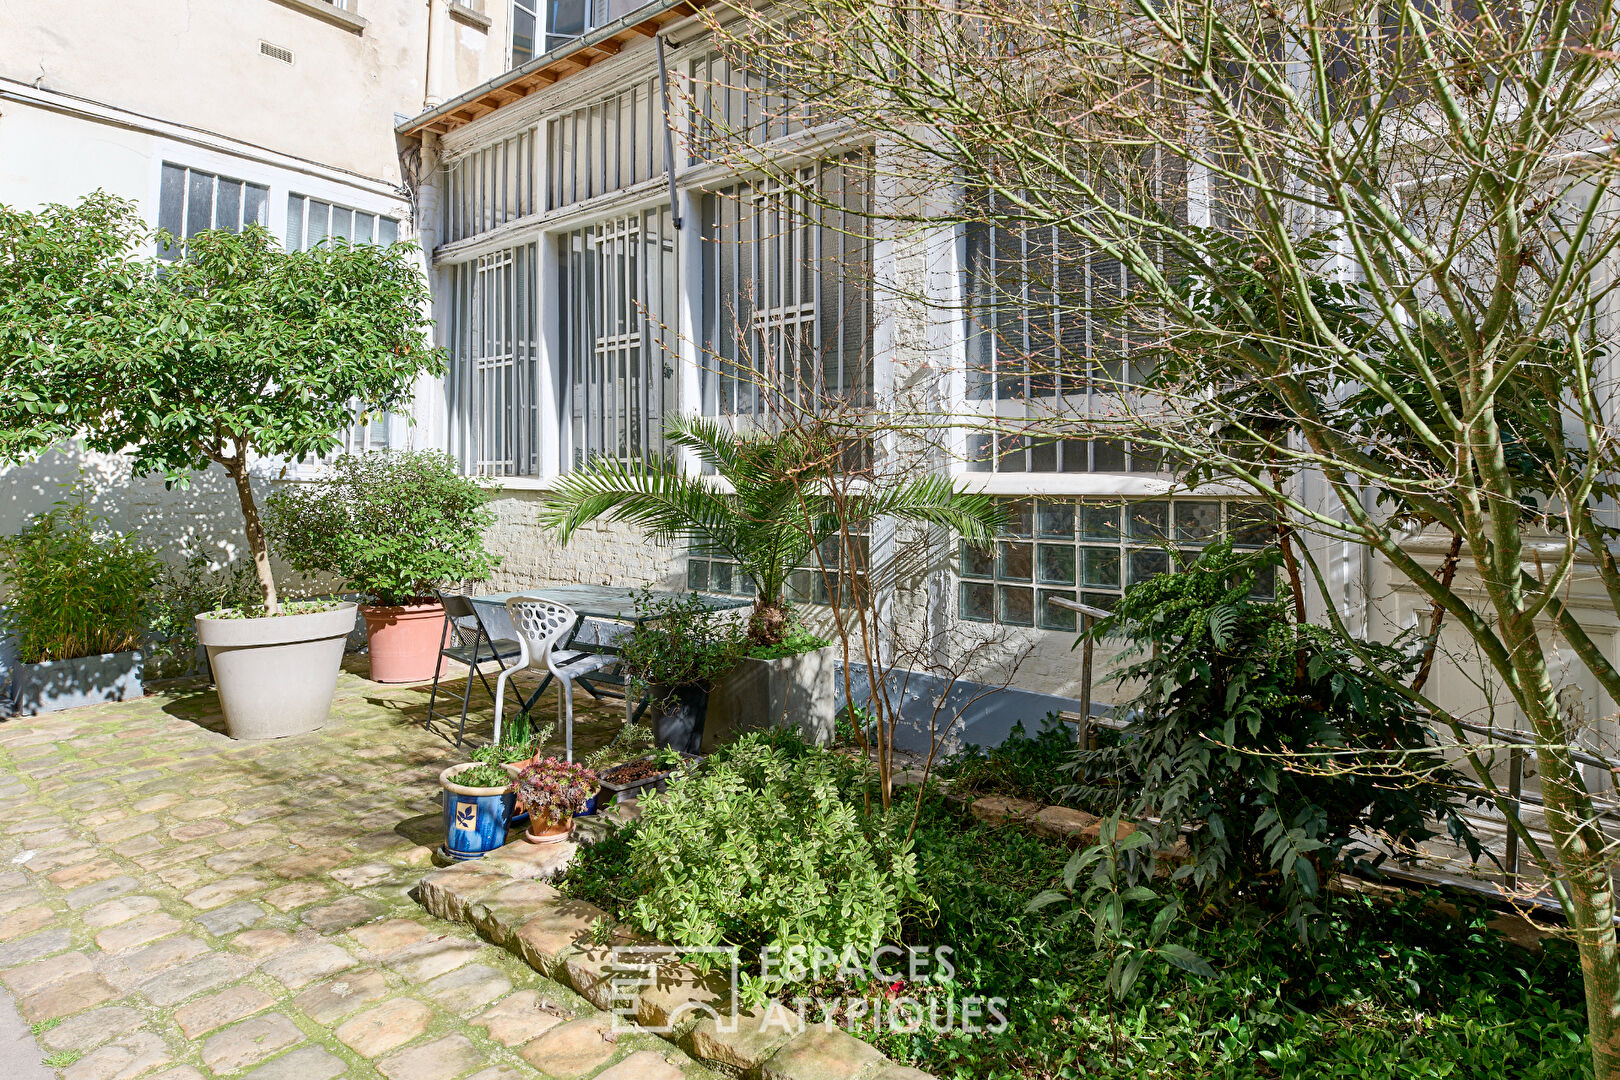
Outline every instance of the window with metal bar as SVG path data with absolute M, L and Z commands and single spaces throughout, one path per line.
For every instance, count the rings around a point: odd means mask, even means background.
M 530 129 L 482 146 L 446 162 L 440 169 L 441 217 L 440 240 L 446 243 L 487 232 L 511 220 L 533 214 L 539 209 L 535 187 L 535 173 L 537 129 Z
M 970 408 L 1004 419 L 1120 416 L 1119 404 L 1147 374 L 1140 359 L 1157 340 L 1157 330 L 1142 318 L 1131 298 L 1139 283 L 1118 257 L 1060 227 L 1027 224 L 1022 208 L 992 193 L 980 199 L 981 214 L 966 226 L 966 328 L 965 389 Z M 1068 439 L 970 433 L 966 452 L 969 472 L 1118 472 L 1161 473 L 1174 464 L 1156 449 L 1111 438 Z M 1132 187 L 1147 186 L 1178 221 L 1186 222 L 1186 191 L 1178 170 L 1138 162 Z
M 574 465 L 600 455 L 624 459 L 651 457 L 663 453 L 663 418 L 677 409 L 675 312 L 678 286 L 674 235 L 667 206 L 636 212 L 574 230 L 559 238 L 561 340 L 568 381 L 569 444 Z
M 858 404 L 868 399 L 872 385 L 870 345 L 873 323 L 871 292 L 870 171 L 865 156 L 811 166 L 799 173 L 799 186 L 739 184 L 705 197 L 702 227 L 704 329 L 701 389 L 705 414 L 763 419 L 788 403 L 811 408 L 830 398 Z
M 691 97 L 689 112 L 688 158 L 691 165 L 723 157 L 729 144 L 759 145 L 802 130 L 813 120 L 803 101 L 793 94 L 789 82 L 771 71 L 768 61 L 756 57 L 747 66 L 717 52 L 693 60 L 688 69 Z
M 294 193 L 289 195 L 286 245 L 286 250 L 293 251 L 309 250 L 329 238 L 346 240 L 358 244 L 390 245 L 398 240 L 398 219 L 366 211 L 349 208 Z
M 657 79 L 648 79 L 634 84 L 614 94 L 551 119 L 547 127 L 550 183 L 548 207 L 556 209 L 664 175 L 664 117 Z
M 217 228 L 237 232 L 248 224 L 267 225 L 268 187 L 170 163 L 163 162 L 159 200 L 159 226 L 181 241 L 202 231 Z M 171 261 L 180 258 L 183 245 L 163 246 L 158 255 Z
M 447 332 L 452 361 L 447 382 L 451 441 L 470 473 L 491 476 L 531 476 L 539 473 L 539 401 L 536 294 L 537 245 L 533 243 L 486 254 L 472 261 L 451 267 Z

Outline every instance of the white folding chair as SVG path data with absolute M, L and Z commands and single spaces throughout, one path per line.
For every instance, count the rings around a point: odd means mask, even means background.
M 524 669 L 545 670 L 559 682 L 559 718 L 563 721 L 567 761 L 572 761 L 573 685 L 574 679 L 619 663 L 618 657 L 610 653 L 563 648 L 578 619 L 576 613 L 566 605 L 535 597 L 515 597 L 507 601 L 506 606 L 518 637 L 520 652 L 517 662 L 499 674 L 495 692 L 494 741 L 499 744 L 504 700 L 502 692 L 505 682 L 513 672 Z

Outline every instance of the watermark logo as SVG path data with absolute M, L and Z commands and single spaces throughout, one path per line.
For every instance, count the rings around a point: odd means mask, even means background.
M 606 974 L 610 981 L 612 1024 L 615 1031 L 641 1030 L 668 1035 L 706 1016 L 721 1033 L 736 1033 L 744 1022 L 758 1023 L 760 1032 L 802 1033 L 808 1025 L 882 1031 L 976 1034 L 1001 1032 L 1007 1027 L 1006 998 L 954 993 L 954 952 L 948 946 L 927 950 L 884 946 L 866 955 L 800 947 L 761 950 L 759 976 L 751 981 L 756 993 L 760 987 L 834 983 L 857 991 L 837 996 L 792 996 L 789 1006 L 772 997 L 761 1012 L 747 1013 L 736 1005 L 744 979 L 737 949 L 724 946 L 683 948 L 658 945 L 625 945 L 611 948 Z M 667 1008 L 642 1009 L 645 994 L 660 989 Z
M 634 1028 L 659 1034 L 672 1033 L 693 1018 L 712 1018 L 721 1032 L 734 1033 L 739 1029 L 737 1012 L 717 1008 L 700 993 L 675 1005 L 659 1024 L 641 1023 L 638 1014 L 640 997 L 647 991 L 679 984 L 693 978 L 696 970 L 693 961 L 706 955 L 714 958 L 712 965 L 703 965 L 715 973 L 712 984 L 706 975 L 705 983 L 717 991 L 721 975 L 729 979 L 725 1001 L 737 1001 L 739 985 L 739 957 L 735 947 L 715 946 L 678 948 L 659 945 L 624 945 L 611 949 L 607 971 L 610 977 L 612 1025 L 617 1032 Z

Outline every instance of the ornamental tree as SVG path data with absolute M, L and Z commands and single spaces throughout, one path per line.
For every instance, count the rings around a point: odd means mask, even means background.
M 1130 438 L 1137 447 L 1173 451 L 1196 475 L 1238 485 L 1284 509 L 1291 527 L 1375 553 L 1392 579 L 1430 602 L 1428 641 L 1445 615 L 1483 692 L 1485 731 L 1457 700 L 1368 662 L 1364 669 L 1453 733 L 1455 753 L 1494 803 L 1563 913 L 1580 954 L 1595 1078 L 1620 1078 L 1620 964 L 1615 831 L 1578 756 L 1606 747 L 1592 720 L 1620 702 L 1620 669 L 1606 635 L 1620 613 L 1620 539 L 1612 487 L 1620 469 L 1613 350 L 1620 283 L 1620 160 L 1614 126 L 1620 19 L 1614 0 L 1534 0 L 1521 4 L 1274 4 L 1260 0 L 1091 0 L 1079 6 L 1020 0 L 784 0 L 765 13 L 737 3 L 704 9 L 723 53 L 763 74 L 805 125 L 836 119 L 877 144 L 885 226 L 893 236 L 965 233 L 971 266 L 981 251 L 1030 252 L 1028 271 L 981 283 L 990 312 L 1029 312 L 1027 332 L 1001 333 L 992 376 L 1029 374 L 1054 404 L 990 422 L 1012 438 Z M 1343 649 L 1374 653 L 1342 617 L 1312 544 L 1295 547 Z M 1531 750 L 1543 807 L 1529 807 L 1492 764 L 1509 743 Z M 745 131 L 719 130 L 708 159 L 746 165 L 762 158 Z M 793 160 L 765 170 L 795 196 L 808 195 Z M 780 119 L 739 108 L 755 132 Z M 1598 699 L 1568 691 L 1589 678 Z
M 91 450 L 130 453 L 136 475 L 162 473 L 170 486 L 187 487 L 193 473 L 218 463 L 232 479 L 240 501 L 246 537 L 268 613 L 280 612 L 264 530 L 249 479 L 254 458 L 311 459 L 334 451 L 348 425 L 404 402 L 418 376 L 442 373 L 443 355 L 428 342 L 427 286 L 408 244 L 383 247 L 334 243 L 303 252 L 284 252 L 263 227 L 201 232 L 184 241 L 183 257 L 171 262 L 141 254 L 156 239 L 159 251 L 180 241 L 145 226 L 132 203 L 97 192 L 73 207 L 50 206 L 34 214 L 0 207 L 0 458 L 18 461 L 76 433 Z

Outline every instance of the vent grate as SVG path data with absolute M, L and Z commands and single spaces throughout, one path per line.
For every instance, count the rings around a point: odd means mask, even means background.
M 289 49 L 260 39 L 259 50 L 262 55 L 290 65 L 294 63 L 294 53 Z

